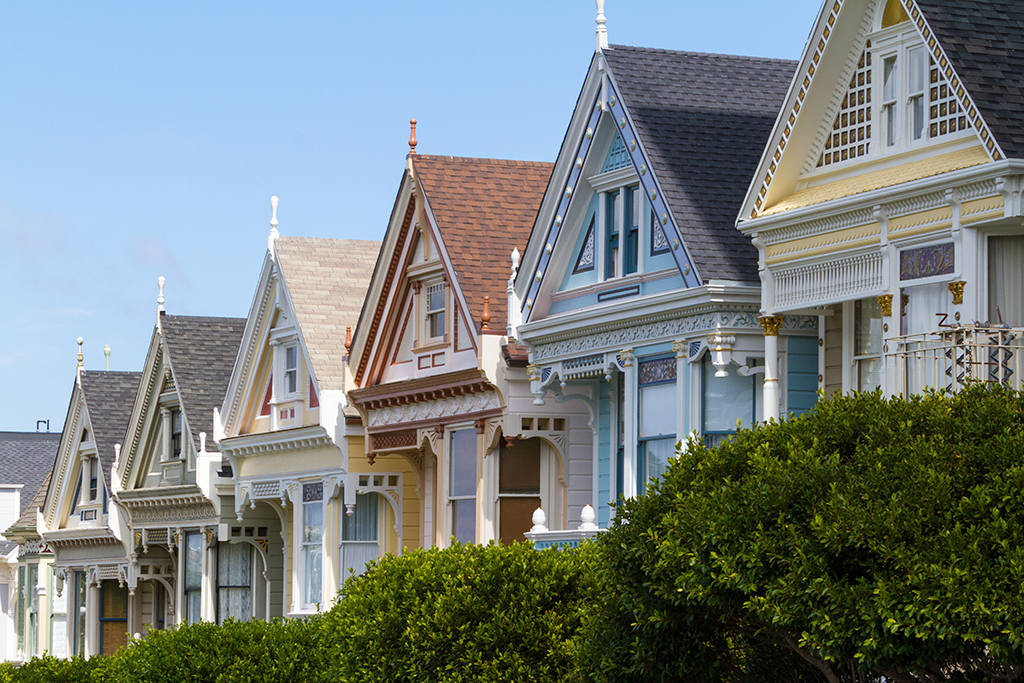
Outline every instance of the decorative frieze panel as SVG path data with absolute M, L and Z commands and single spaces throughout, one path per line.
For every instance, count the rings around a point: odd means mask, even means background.
M 33 555 L 45 554 L 49 554 L 52 552 L 48 544 L 44 541 L 40 539 L 35 539 L 19 545 L 18 548 L 18 557 L 20 558 Z
M 619 349 L 661 339 L 663 340 L 704 333 L 717 327 L 756 330 L 760 334 L 761 328 L 757 321 L 759 314 L 756 309 L 748 310 L 718 311 L 701 313 L 687 316 L 669 317 L 665 319 L 544 343 L 534 343 L 532 360 L 536 362 L 558 357 L 588 355 L 599 349 Z M 817 318 L 810 316 L 788 316 L 784 329 L 814 330 L 817 325 Z
M 931 245 L 920 248 L 904 250 L 900 252 L 900 281 L 906 281 L 954 273 L 955 267 L 955 255 L 954 243 Z
M 501 404 L 496 392 L 487 391 L 439 400 L 377 408 L 369 411 L 369 424 L 371 428 L 407 423 L 411 423 L 483 412 L 491 410 L 501 410 Z
M 786 308 L 810 306 L 846 300 L 877 291 L 882 288 L 882 255 L 875 252 L 822 263 L 811 264 L 775 271 L 776 291 L 774 308 Z
M 131 515 L 133 525 L 162 524 L 205 521 L 217 516 L 212 503 L 207 502 L 188 505 L 161 507 L 151 507 L 134 510 Z

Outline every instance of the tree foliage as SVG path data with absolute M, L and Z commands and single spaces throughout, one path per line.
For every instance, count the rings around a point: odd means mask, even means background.
M 1024 395 L 977 385 L 951 398 L 933 395 L 887 400 L 875 392 L 823 401 L 807 415 L 746 430 L 714 450 L 693 441 L 645 496 L 619 504 L 615 525 L 601 540 L 603 581 L 609 587 L 592 619 L 581 662 L 587 676 L 596 680 L 756 680 L 763 663 L 795 679 L 921 681 L 1020 680 L 1024 666 Z

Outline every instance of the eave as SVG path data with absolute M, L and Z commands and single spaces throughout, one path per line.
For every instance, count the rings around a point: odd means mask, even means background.
M 402 382 L 390 383 L 351 391 L 350 396 L 354 402 L 366 410 L 431 401 L 496 390 L 481 370 L 474 368 L 466 370 L 424 377 Z

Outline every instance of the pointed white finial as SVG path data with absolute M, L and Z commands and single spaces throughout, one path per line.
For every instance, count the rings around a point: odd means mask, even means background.
M 111 348 L 109 344 L 105 344 L 103 351 L 105 356 L 106 366 L 106 370 L 109 371 L 109 363 L 111 351 Z
M 163 292 L 165 283 L 165 276 L 158 276 L 158 282 L 159 292 L 157 300 L 158 306 L 157 310 L 158 314 L 164 313 L 164 301 L 165 301 Z
M 521 256 L 518 248 L 514 248 L 511 254 L 512 272 L 514 276 L 518 270 L 520 263 Z
M 117 442 L 114 446 L 115 456 L 112 468 L 115 469 L 117 468 L 119 461 L 121 449 L 121 444 Z
M 83 369 L 83 360 L 84 358 L 82 349 L 83 345 L 83 338 L 78 336 L 77 343 L 79 348 L 77 358 L 77 369 L 79 370 Z
M 201 431 L 199 435 L 200 437 L 200 453 L 206 453 L 206 443 L 207 435 L 205 431 Z
M 596 24 L 596 49 L 599 51 L 608 47 L 608 39 L 606 25 L 606 18 L 604 12 L 604 8 L 605 0 L 596 0 L 597 11 Z
M 278 221 L 276 216 L 279 200 L 277 196 L 271 196 L 272 218 L 270 222 L 271 228 L 268 240 L 268 250 L 273 251 L 272 246 L 274 241 L 280 236 L 277 229 Z
M 590 531 L 598 529 L 597 525 L 594 522 L 596 518 L 596 514 L 592 506 L 588 504 L 581 510 L 581 524 L 578 528 L 582 531 Z

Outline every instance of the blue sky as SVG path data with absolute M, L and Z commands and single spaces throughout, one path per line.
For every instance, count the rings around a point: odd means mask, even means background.
M 551 161 L 557 153 L 593 52 L 595 6 L 592 0 L 378 2 L 144 2 L 67 3 L 0 1 L 0 364 L 0 431 L 34 431 L 38 420 L 49 419 L 51 432 L 62 429 L 74 378 L 78 336 L 83 336 L 86 368 L 104 368 L 103 345 L 112 346 L 111 370 L 142 370 L 155 319 L 158 275 L 167 277 L 165 308 L 174 315 L 246 316 L 266 247 L 271 195 L 278 195 L 281 234 L 381 240 L 404 167 L 410 118 L 417 118 L 420 153 Z M 819 0 L 735 0 L 727 2 L 606 0 L 607 29 L 611 43 L 797 59 L 820 6 Z

